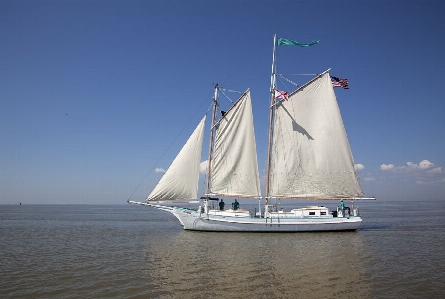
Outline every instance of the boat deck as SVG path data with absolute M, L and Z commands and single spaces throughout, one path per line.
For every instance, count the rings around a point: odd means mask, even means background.
M 210 216 L 212 217 L 231 218 L 229 217 L 238 218 L 256 218 L 279 219 L 328 219 L 337 218 L 337 212 L 329 213 L 328 208 L 321 206 L 308 206 L 308 207 L 293 209 L 289 211 L 280 210 L 275 212 L 267 212 L 260 215 L 258 212 L 245 209 L 241 209 L 235 210 L 231 209 L 225 210 L 219 210 L 213 209 L 209 210 L 207 214 L 202 211 L 201 213 L 201 217 L 206 217 Z M 198 210 L 189 208 L 179 207 L 174 207 L 174 209 L 188 213 L 197 213 Z M 339 218 L 361 217 L 359 216 L 358 211 L 352 215 L 345 215 L 345 217 L 342 217 L 341 212 Z

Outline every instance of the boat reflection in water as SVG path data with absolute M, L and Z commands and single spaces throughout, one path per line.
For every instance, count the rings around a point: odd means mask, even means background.
M 301 298 L 370 298 L 370 281 L 365 277 L 366 254 L 359 232 L 337 233 L 274 234 L 262 233 L 207 233 L 179 231 L 177 234 L 168 234 L 169 238 L 150 241 L 146 248 L 145 271 L 152 295 L 158 297 L 180 296 L 186 298 L 282 298 L 290 296 Z

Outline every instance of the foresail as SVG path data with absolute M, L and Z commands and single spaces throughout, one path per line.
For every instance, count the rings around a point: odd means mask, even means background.
M 147 198 L 147 201 L 154 200 L 166 200 L 189 199 L 196 199 L 198 186 L 202 145 L 203 142 L 204 128 L 206 116 L 204 116 L 186 143 L 156 186 Z
M 354 167 L 354 163 L 346 133 L 328 71 L 290 95 L 288 101 L 283 101 L 276 106 L 274 127 L 270 181 L 270 196 L 284 198 L 330 198 L 362 196 L 363 192 L 360 186 Z
M 216 132 L 212 162 L 211 173 L 211 193 L 223 196 L 250 197 L 257 197 L 261 196 L 256 148 L 250 91 L 247 91 L 232 107 L 219 122 L 216 126 Z

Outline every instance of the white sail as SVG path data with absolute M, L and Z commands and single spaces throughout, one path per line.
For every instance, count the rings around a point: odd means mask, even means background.
M 201 154 L 206 116 L 204 116 L 190 137 L 159 182 L 147 198 L 147 201 L 154 200 L 165 200 L 188 199 L 196 199 L 197 195 L 200 166 Z
M 360 186 L 354 167 L 354 162 L 345 130 L 331 82 L 329 72 L 325 73 L 291 94 L 288 101 L 283 101 L 277 105 L 275 113 L 270 181 L 270 196 L 284 198 L 330 198 L 362 196 L 363 192 Z
M 231 108 L 219 122 L 216 126 L 216 132 L 212 162 L 211 167 L 211 193 L 222 196 L 247 197 L 257 197 L 261 196 L 254 130 L 250 91 L 247 91 Z

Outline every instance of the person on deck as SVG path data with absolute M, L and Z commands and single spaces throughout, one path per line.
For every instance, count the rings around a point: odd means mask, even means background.
M 220 210 L 224 210 L 225 203 L 224 202 L 222 198 L 220 202 L 219 201 L 219 206 Z
M 340 205 L 339 207 L 342 212 L 342 217 L 345 217 L 345 206 L 343 200 L 341 200 Z
M 239 203 L 236 198 L 235 200 L 232 204 L 232 209 L 234 210 L 238 210 L 239 208 Z

